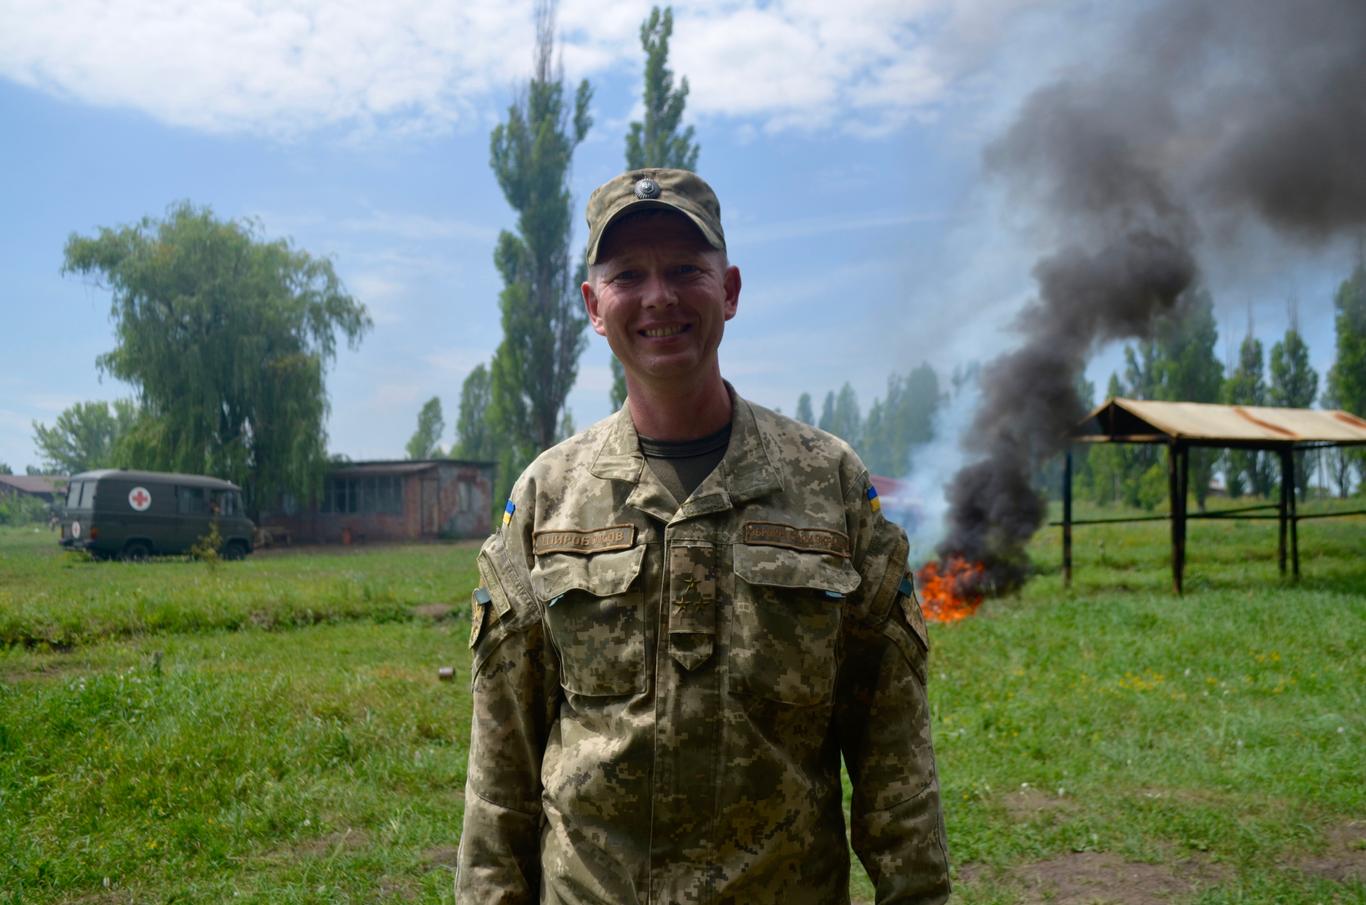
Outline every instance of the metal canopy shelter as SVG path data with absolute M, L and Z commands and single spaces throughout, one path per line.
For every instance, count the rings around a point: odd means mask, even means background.
M 1176 593 L 1182 593 L 1187 520 L 1197 518 L 1277 519 L 1279 523 L 1279 568 L 1286 573 L 1288 536 L 1294 578 L 1299 576 L 1297 523 L 1302 519 L 1363 514 L 1366 510 L 1298 515 L 1293 474 L 1293 456 L 1296 451 L 1366 444 L 1366 420 L 1344 411 L 1336 411 L 1137 400 L 1115 397 L 1098 406 L 1074 430 L 1070 438 L 1073 443 L 1134 443 L 1163 444 L 1167 446 L 1168 477 L 1171 511 L 1169 516 L 1076 520 L 1072 519 L 1072 485 L 1073 459 L 1070 445 L 1066 455 L 1063 482 L 1063 510 L 1062 527 L 1064 579 L 1070 585 L 1072 569 L 1072 529 L 1073 525 L 1164 520 L 1171 522 L 1173 587 Z M 1281 468 L 1279 502 L 1197 514 L 1187 513 L 1189 448 L 1194 447 L 1246 449 L 1276 452 Z

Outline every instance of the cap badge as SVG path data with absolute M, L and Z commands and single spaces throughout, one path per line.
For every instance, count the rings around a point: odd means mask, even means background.
M 661 192 L 660 186 L 653 179 L 647 178 L 642 178 L 635 183 L 634 188 L 634 193 L 638 199 L 645 200 L 650 200 L 658 198 Z

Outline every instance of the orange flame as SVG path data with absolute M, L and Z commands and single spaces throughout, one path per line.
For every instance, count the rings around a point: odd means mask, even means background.
M 944 562 L 929 562 L 916 572 L 919 587 L 922 613 L 929 622 L 952 622 L 961 620 L 973 614 L 982 603 L 984 594 L 976 589 L 985 570 L 984 564 L 955 556 Z

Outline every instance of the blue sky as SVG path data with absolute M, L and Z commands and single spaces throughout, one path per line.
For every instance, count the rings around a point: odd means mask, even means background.
M 330 374 L 329 448 L 358 459 L 400 457 L 423 401 L 437 394 L 453 426 L 462 379 L 488 357 L 500 338 L 492 244 L 514 221 L 488 167 L 488 137 L 531 67 L 530 3 L 352 2 L 305 0 L 284 4 L 0 0 L 0 273 L 0 459 L 16 469 L 39 464 L 31 429 L 75 402 L 129 396 L 131 389 L 97 373 L 94 359 L 113 346 L 107 291 L 59 273 L 65 238 L 158 215 L 179 198 L 210 206 L 220 217 L 255 218 L 267 237 L 287 236 L 311 254 L 330 256 L 350 291 L 369 308 L 376 324 L 357 352 L 342 349 Z M 722 345 L 722 368 L 744 395 L 790 412 L 804 389 L 817 397 L 849 380 L 866 410 L 892 373 L 929 361 L 945 376 L 958 364 L 986 359 L 1011 345 L 1010 318 L 1032 295 L 1030 268 L 1044 248 L 1030 212 L 1012 208 L 980 170 L 981 147 L 1005 126 L 1029 90 L 1105 47 L 1127 22 L 1102 3 L 995 0 L 852 0 L 842 3 L 708 1 L 677 5 L 672 64 L 693 85 L 688 112 L 701 146 L 699 169 L 720 194 L 731 256 L 745 277 L 741 305 Z M 1267 346 L 1285 332 L 1293 299 L 1317 369 L 1332 360 L 1332 292 L 1356 258 L 1350 240 L 1308 250 L 1251 230 L 1207 242 L 1201 257 L 1221 322 L 1221 357 L 1228 357 L 1251 320 Z M 558 21 L 566 76 L 594 83 L 594 127 L 575 157 L 572 184 L 577 203 L 622 168 L 626 126 L 637 113 L 641 58 L 637 32 L 649 3 L 563 0 Z M 569 406 L 580 427 L 608 414 L 608 352 L 592 335 Z M 1098 349 L 1089 373 L 1102 388 L 1120 350 Z

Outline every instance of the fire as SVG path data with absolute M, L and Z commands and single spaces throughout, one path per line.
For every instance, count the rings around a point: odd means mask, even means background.
M 980 583 L 985 571 L 984 563 L 970 561 L 958 556 L 954 556 L 945 561 L 928 563 L 915 573 L 919 587 L 922 612 L 928 621 L 941 622 L 954 622 L 972 615 L 983 601 L 984 595 L 980 589 Z

